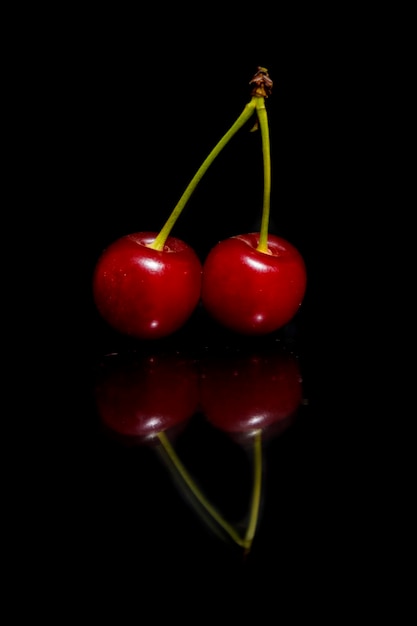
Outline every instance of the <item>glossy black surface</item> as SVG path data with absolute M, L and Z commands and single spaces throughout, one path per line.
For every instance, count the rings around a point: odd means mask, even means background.
M 52 461 L 46 468 L 48 523 L 57 535 L 52 552 L 52 568 L 62 572 L 76 568 L 78 584 L 89 585 L 93 579 L 105 593 L 137 593 L 136 584 L 149 588 L 168 585 L 175 594 L 185 593 L 184 586 L 205 601 L 241 594 L 266 593 L 271 584 L 286 594 L 317 585 L 317 567 L 325 568 L 324 579 L 341 591 L 329 571 L 343 575 L 356 540 L 362 495 L 355 488 L 361 446 L 352 454 L 352 433 L 359 421 L 335 395 L 335 374 L 330 356 L 318 350 L 302 317 L 310 312 L 308 305 L 292 325 L 268 337 L 254 340 L 231 335 L 213 325 L 201 309 L 179 335 L 155 344 L 131 342 L 105 329 L 98 318 L 89 338 L 96 337 L 89 350 L 81 351 L 66 370 L 62 396 L 48 436 Z M 201 407 L 165 434 L 186 472 L 186 480 L 168 460 L 158 440 L 145 441 L 116 434 L 103 422 L 95 391 L 110 360 L 120 358 L 126 366 L 115 386 L 128 377 L 131 363 L 168 356 L 191 358 L 200 372 L 211 358 L 224 365 L 234 355 L 243 360 L 284 353 L 295 358 L 299 366 L 303 397 L 289 421 L 262 435 L 262 488 L 256 532 L 248 551 L 224 530 L 225 524 L 232 526 L 239 537 L 244 537 L 248 526 L 254 476 L 252 439 L 225 433 L 211 424 Z M 189 487 L 190 481 L 198 486 L 198 494 L 215 509 L 222 523 L 218 524 Z M 145 389 L 136 401 L 140 405 Z

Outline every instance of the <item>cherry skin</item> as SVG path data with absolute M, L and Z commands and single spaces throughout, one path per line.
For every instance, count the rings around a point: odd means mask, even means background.
M 259 242 L 259 233 L 249 233 L 235 236 L 217 243 L 210 251 L 203 265 L 202 296 L 202 303 L 212 317 L 225 327 L 244 335 L 261 335 L 270 333 L 286 325 L 296 314 L 305 295 L 307 280 L 304 259 L 296 248 L 286 240 L 273 234 L 268 234 L 268 252 L 262 252 L 257 249 Z
M 257 430 L 261 430 L 270 437 L 277 435 L 291 424 L 302 402 L 303 396 L 302 375 L 298 360 L 293 354 L 282 351 L 270 354 L 232 355 L 227 357 L 207 359 L 201 368 L 200 383 L 200 403 L 201 409 L 211 424 L 233 436 L 238 434 L 250 436 Z
M 199 301 L 201 289 L 202 267 L 200 260 L 193 249 L 180 239 L 168 236 L 163 251 L 156 250 L 149 246 L 154 240 L 158 233 L 146 232 L 138 232 L 121 237 L 104 250 L 96 264 L 93 276 L 93 294 L 95 303 L 99 312 L 106 322 L 118 332 L 140 339 L 157 339 L 172 334 L 186 323 Z
M 159 354 L 150 356 L 126 359 L 119 356 L 110 357 L 100 365 L 94 389 L 96 405 L 100 419 L 107 429 L 123 439 L 137 442 L 152 441 L 157 434 L 187 421 L 197 410 L 199 399 L 198 373 L 194 362 L 191 358 L 174 354 Z

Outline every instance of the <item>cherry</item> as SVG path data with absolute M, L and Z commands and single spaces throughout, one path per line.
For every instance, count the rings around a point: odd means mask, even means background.
M 93 277 L 93 295 L 98 310 L 107 323 L 121 333 L 141 339 L 155 339 L 169 335 L 179 329 L 191 315 L 200 299 L 202 269 L 200 260 L 192 248 L 180 239 L 169 237 L 164 241 L 163 249 L 155 249 L 152 245 L 158 233 L 139 232 L 122 237 L 114 242 L 103 252 L 96 265 Z
M 127 438 L 136 442 L 151 441 L 165 431 L 187 421 L 197 409 L 199 401 L 198 373 L 194 361 L 191 357 L 169 353 L 125 358 L 119 355 L 108 357 L 100 364 L 94 390 L 96 405 L 101 422 L 112 432 L 123 439 Z
M 211 424 L 233 436 L 238 435 L 252 436 L 256 432 L 262 431 L 262 438 L 279 434 L 291 424 L 302 402 L 303 396 L 302 376 L 299 362 L 296 356 L 283 350 L 275 352 L 263 353 L 261 352 L 247 355 L 233 354 L 216 358 L 207 358 L 201 367 L 200 386 L 200 397 L 201 409 Z
M 249 233 L 235 236 L 220 242 L 210 250 L 203 266 L 202 301 L 206 309 L 219 323 L 241 334 L 257 335 L 270 333 L 285 325 L 294 317 L 302 302 L 306 288 L 306 267 L 302 256 L 292 244 L 281 237 L 269 233 L 267 243 L 268 249 L 266 253 L 259 250 L 260 233 Z
M 203 304 L 210 314 L 219 322 L 230 329 L 243 334 L 267 334 L 282 327 L 292 319 L 298 310 L 305 295 L 307 280 L 305 262 L 299 251 L 289 241 L 268 232 L 270 211 L 271 173 L 269 130 L 265 102 L 272 88 L 272 83 L 265 68 L 260 67 L 251 82 L 254 86 L 252 93 L 252 100 L 255 106 L 262 138 L 262 148 L 264 168 L 264 184 L 263 205 L 260 232 L 237 235 L 220 242 L 209 252 L 203 266 L 202 297 Z

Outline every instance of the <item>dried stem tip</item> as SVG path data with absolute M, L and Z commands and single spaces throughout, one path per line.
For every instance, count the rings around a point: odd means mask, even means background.
M 258 66 L 257 71 L 252 79 L 248 84 L 255 85 L 251 93 L 252 96 L 256 96 L 266 98 L 270 95 L 272 90 L 273 82 L 269 77 L 268 70 L 265 68 Z

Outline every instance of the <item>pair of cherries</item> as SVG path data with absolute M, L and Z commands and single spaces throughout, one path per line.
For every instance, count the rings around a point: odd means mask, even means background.
M 168 336 L 181 328 L 191 316 L 200 301 L 211 316 L 222 325 L 231 330 L 244 335 L 265 335 L 285 326 L 296 314 L 304 298 L 306 287 L 306 266 L 300 253 L 288 240 L 268 232 L 270 205 L 271 174 L 269 132 L 265 102 L 271 91 L 272 82 L 265 68 L 259 67 L 250 82 L 253 86 L 251 99 L 235 122 L 216 145 L 199 168 L 160 232 L 138 232 L 121 237 L 104 250 L 95 267 L 93 279 L 93 294 L 98 311 L 108 324 L 122 334 L 141 339 L 157 339 Z M 170 234 L 175 223 L 198 183 L 213 161 L 234 135 L 255 113 L 261 133 L 264 170 L 264 185 L 263 206 L 260 231 L 236 235 L 216 243 L 203 262 L 191 246 Z
M 99 312 L 109 325 L 121 333 L 140 339 L 157 339 L 172 334 L 184 325 L 191 316 L 200 301 L 215 320 L 232 331 L 248 335 L 266 334 L 281 328 L 293 318 L 302 302 L 306 287 L 306 270 L 303 258 L 296 248 L 283 238 L 269 234 L 267 252 L 257 249 L 260 233 L 251 233 L 234 236 L 217 243 L 209 252 L 203 264 L 192 247 L 180 239 L 168 236 L 161 251 L 151 247 L 158 233 L 139 232 L 119 238 L 104 251 L 96 264 L 93 280 L 94 299 Z

